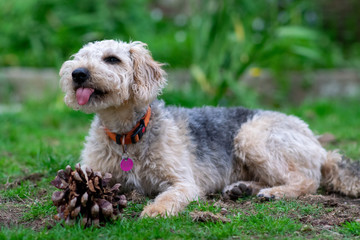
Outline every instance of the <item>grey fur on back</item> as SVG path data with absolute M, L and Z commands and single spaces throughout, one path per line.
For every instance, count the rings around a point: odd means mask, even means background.
M 199 108 L 191 108 L 173 107 L 165 107 L 174 118 L 176 122 L 186 122 L 187 132 L 190 136 L 192 149 L 191 150 L 196 157 L 196 162 L 199 167 L 210 167 L 215 168 L 213 173 L 223 177 L 225 182 L 223 184 L 228 181 L 231 173 L 229 171 L 232 167 L 234 159 L 234 137 L 238 132 L 242 124 L 251 119 L 259 110 L 251 110 L 241 107 L 234 107 L 230 108 L 220 107 L 212 107 L 208 106 Z

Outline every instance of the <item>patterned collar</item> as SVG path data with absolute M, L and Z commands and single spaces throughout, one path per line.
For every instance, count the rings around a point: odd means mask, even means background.
M 118 144 L 121 145 L 135 144 L 136 143 L 141 139 L 146 130 L 146 128 L 149 122 L 151 114 L 151 107 L 149 106 L 146 113 L 145 114 L 135 126 L 132 130 L 127 133 L 121 134 L 110 132 L 110 130 L 106 128 L 105 129 L 106 134 L 114 141 Z

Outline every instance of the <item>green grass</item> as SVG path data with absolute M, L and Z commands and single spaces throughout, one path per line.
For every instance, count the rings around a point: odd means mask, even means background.
M 107 225 L 106 227 L 98 229 L 92 228 L 84 230 L 78 225 L 71 227 L 64 227 L 57 225 L 50 230 L 43 229 L 37 233 L 27 228 L 9 229 L 1 229 L 0 238 L 17 238 L 20 236 L 36 239 L 54 239 L 59 238 L 74 239 L 85 238 L 95 239 L 101 236 L 105 236 L 110 239 L 151 239 L 155 238 L 168 239 L 220 239 L 235 236 L 247 237 L 252 235 L 263 236 L 282 236 L 287 237 L 296 236 L 296 231 L 301 230 L 301 224 L 295 223 L 295 221 L 285 216 L 278 217 L 269 215 L 266 211 L 249 216 L 244 216 L 239 214 L 233 217 L 231 223 L 224 224 L 218 223 L 194 223 L 187 211 L 180 216 L 166 219 L 143 219 L 139 220 L 123 219 Z
M 7 207 L 6 202 L 11 202 L 23 209 L 20 226 L 8 227 L 1 226 L 0 239 L 97 239 L 101 238 L 112 239 L 228 239 L 236 238 L 247 239 L 251 238 L 286 239 L 320 238 L 324 239 L 353 238 L 360 235 L 360 223 L 350 222 L 334 228 L 330 231 L 320 230 L 313 226 L 306 225 L 299 220 L 303 217 L 309 215 L 316 217 L 329 210 L 320 204 L 304 204 L 295 200 L 287 201 L 259 202 L 255 197 L 237 201 L 241 205 L 242 201 L 250 203 L 251 207 L 228 208 L 228 213 L 226 217 L 230 219 L 231 223 L 209 223 L 193 222 L 189 212 L 196 210 L 220 213 L 221 206 L 214 205 L 215 200 L 196 202 L 191 203 L 184 212 L 177 217 L 165 219 L 138 219 L 130 216 L 134 213 L 140 213 L 145 203 L 130 203 L 125 210 L 124 218 L 109 224 L 101 228 L 91 228 L 83 230 L 79 225 L 62 227 L 59 223 L 50 229 L 44 227 L 34 230 L 26 226 L 33 221 L 51 221 L 51 216 L 57 213 L 51 201 L 51 195 L 55 189 L 50 183 L 58 169 L 64 168 L 68 164 L 73 166 L 77 161 L 92 118 L 92 116 L 70 110 L 63 105 L 60 98 L 55 98 L 42 103 L 30 102 L 24 105 L 21 111 L 16 113 L 0 113 L 0 184 L 4 184 L 36 172 L 44 174 L 39 181 L 23 181 L 19 186 L 5 190 L 0 190 L 0 210 Z M 346 155 L 358 160 L 360 156 L 358 122 L 360 118 L 360 110 L 357 99 L 337 100 L 339 101 L 321 100 L 305 103 L 301 106 L 282 109 L 285 113 L 294 114 L 302 118 L 310 124 L 312 130 L 319 134 L 329 132 L 336 136 L 337 142 L 328 148 L 341 148 Z
M 360 236 L 360 223 L 358 222 L 349 222 L 345 224 L 344 224 L 340 230 L 340 233 L 342 233 L 348 236 Z
M 62 106 L 58 107 L 56 101 L 53 102 L 40 104 L 32 103 L 25 104 L 22 111 L 18 113 L 2 113 L 0 116 L 1 121 L 0 134 L 0 183 L 4 183 L 8 176 L 20 176 L 24 174 L 34 172 L 55 173 L 58 169 L 63 168 L 68 164 L 74 164 L 77 160 L 85 136 L 91 120 L 91 116 L 82 113 L 69 110 Z

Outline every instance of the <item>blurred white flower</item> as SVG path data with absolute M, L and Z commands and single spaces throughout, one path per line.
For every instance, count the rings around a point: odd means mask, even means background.
M 163 14 L 162 10 L 158 8 L 154 8 L 153 10 L 152 8 L 151 14 L 151 18 L 156 21 L 158 21 L 162 20 L 163 16 Z
M 185 26 L 188 20 L 187 16 L 183 14 L 178 14 L 174 19 L 175 26 L 176 25 L 180 27 Z
M 255 18 L 252 23 L 252 26 L 253 30 L 257 31 L 261 31 L 264 30 L 265 26 L 264 20 L 260 18 Z
M 175 34 L 175 40 L 178 42 L 184 42 L 186 39 L 187 35 L 185 31 L 177 31 Z

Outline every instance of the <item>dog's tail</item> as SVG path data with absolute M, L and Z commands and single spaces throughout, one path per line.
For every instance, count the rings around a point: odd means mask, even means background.
M 360 197 L 360 162 L 351 161 L 351 160 L 343 156 L 336 151 L 329 151 L 327 154 L 327 159 L 321 168 L 322 178 L 321 184 L 327 191 L 332 192 L 337 192 L 347 196 L 354 197 Z

